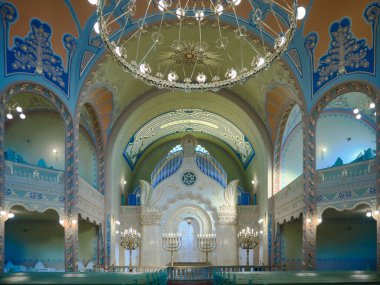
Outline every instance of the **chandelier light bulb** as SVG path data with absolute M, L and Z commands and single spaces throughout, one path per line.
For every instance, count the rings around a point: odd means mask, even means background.
M 361 119 L 362 115 L 361 117 L 361 114 L 357 114 L 356 117 L 357 120 Z
M 178 76 L 175 72 L 171 71 L 168 75 L 168 80 L 171 82 L 177 81 L 178 80 Z
M 151 71 L 151 69 L 149 65 L 145 63 L 142 63 L 139 68 L 141 73 L 146 74 L 146 73 L 150 73 Z
M 366 215 L 368 218 L 372 217 L 372 212 L 368 210 L 366 213 Z
M 322 218 L 318 218 L 317 222 L 318 220 L 318 224 L 322 223 Z
M 204 83 L 206 81 L 207 77 L 205 74 L 201 73 L 197 75 L 196 78 L 197 82 L 202 83 Z
M 214 9 L 215 14 L 220 15 L 218 16 L 222 15 L 224 9 L 223 5 L 219 4 L 217 4 Z
M 21 113 L 23 110 L 20 106 L 17 106 L 16 109 L 17 112 Z
M 158 3 L 158 7 L 160 11 L 166 11 L 168 7 L 168 5 L 166 1 L 164 0 L 160 0 Z
M 122 53 L 121 52 L 121 48 L 118 46 L 116 46 L 115 49 L 115 53 L 120 57 Z
M 98 1 L 99 0 L 88 0 L 89 3 L 93 5 L 97 5 Z
M 372 109 L 374 109 L 376 105 L 374 104 L 376 103 L 371 102 L 373 103 L 370 103 L 369 107 Z
M 279 47 L 283 46 L 286 40 L 284 36 L 281 36 L 279 42 Z
M 9 119 L 13 119 L 13 115 L 10 113 L 9 113 L 5 116 Z
M 13 212 L 9 212 L 8 214 L 8 218 L 11 218 L 9 219 L 14 218 L 15 214 Z
M 96 22 L 93 27 L 94 30 L 98 35 L 100 32 L 99 22 Z
M 199 10 L 195 12 L 195 17 L 197 21 L 202 21 L 204 17 L 204 12 L 201 10 Z
M 265 59 L 261 57 L 260 57 L 257 62 L 257 66 L 260 67 L 261 66 L 265 63 Z
M 235 79 L 237 76 L 237 71 L 233 68 L 232 68 L 228 70 L 225 76 L 228 78 L 233 79 Z
M 353 109 L 353 113 L 356 114 L 360 113 L 359 112 L 359 110 L 360 109 L 357 108 Z
M 179 8 L 176 10 L 176 14 L 178 19 L 182 19 L 185 15 L 186 13 L 184 9 L 183 8 Z
M 24 120 L 26 118 L 25 114 L 21 113 L 20 116 L 20 118 Z
M 61 225 L 64 225 L 64 220 L 62 219 L 60 219 L 59 222 Z
M 301 6 L 297 8 L 297 20 L 301 20 L 305 17 L 306 13 L 306 9 L 302 6 Z

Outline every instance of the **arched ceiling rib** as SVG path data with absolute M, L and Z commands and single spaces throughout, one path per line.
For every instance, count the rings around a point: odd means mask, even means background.
M 221 116 L 210 112 L 197 109 L 179 109 L 159 115 L 142 126 L 130 139 L 124 151 L 124 156 L 131 168 L 133 168 L 144 151 L 152 144 L 160 139 L 172 134 L 189 132 L 204 133 L 217 138 L 225 143 L 232 148 L 245 168 L 248 165 L 255 153 L 251 143 L 245 134 L 235 125 Z

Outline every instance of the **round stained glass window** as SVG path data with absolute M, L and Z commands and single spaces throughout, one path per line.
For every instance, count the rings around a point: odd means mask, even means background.
M 196 181 L 196 177 L 194 173 L 190 172 L 185 172 L 187 173 L 184 173 L 182 177 L 182 181 L 186 186 L 190 186 L 193 185 Z

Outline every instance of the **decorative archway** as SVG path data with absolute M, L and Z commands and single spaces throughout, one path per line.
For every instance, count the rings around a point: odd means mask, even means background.
M 316 237 L 317 214 L 318 214 L 316 197 L 318 192 L 317 186 L 318 182 L 318 177 L 316 173 L 316 131 L 318 119 L 321 113 L 328 104 L 337 97 L 343 94 L 354 91 L 363 93 L 370 97 L 376 105 L 377 121 L 376 139 L 377 143 L 376 148 L 378 154 L 380 147 L 380 117 L 379 110 L 380 96 L 378 96 L 370 85 L 360 82 L 347 82 L 332 89 L 319 99 L 319 100 L 312 109 L 309 115 L 305 121 L 304 136 L 304 187 L 305 191 L 304 200 L 305 206 L 303 214 L 303 268 L 307 270 L 315 269 Z M 376 167 L 378 171 L 378 177 L 380 177 L 379 171 L 380 169 L 380 159 L 377 155 L 376 162 Z M 377 226 L 378 240 L 380 240 L 380 222 Z M 380 255 L 378 254 L 377 268 L 380 270 Z M 377 204 L 379 204 L 380 198 L 380 194 L 378 190 L 377 195 Z M 377 189 L 380 185 L 380 179 L 377 179 Z
M 4 149 L 5 121 L 5 105 L 12 96 L 21 93 L 30 93 L 41 96 L 50 102 L 60 114 L 64 123 L 65 131 L 65 168 L 64 191 L 64 213 L 66 222 L 65 225 L 65 271 L 69 272 L 77 270 L 77 250 L 78 238 L 77 225 L 70 222 L 74 219 L 77 220 L 77 211 L 76 207 L 77 201 L 77 182 L 78 178 L 77 169 L 77 154 L 75 151 L 78 141 L 78 132 L 74 128 L 74 123 L 71 115 L 67 108 L 57 95 L 44 87 L 33 83 L 22 83 L 8 87 L 0 96 L 0 149 Z M 0 206 L 4 207 L 5 191 L 5 160 L 3 150 L 0 153 Z M 4 260 L 4 223 L 0 223 L 0 248 L 2 249 L 0 263 L 0 271 L 3 272 Z

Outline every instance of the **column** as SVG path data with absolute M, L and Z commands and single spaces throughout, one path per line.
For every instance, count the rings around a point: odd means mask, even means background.
M 236 223 L 218 223 L 216 226 L 216 239 L 217 243 L 216 252 L 216 266 L 231 265 L 238 265 L 238 252 L 236 232 Z
M 65 253 L 65 272 L 74 272 L 78 270 L 78 215 L 77 211 L 78 175 L 78 133 L 79 123 L 78 127 L 74 127 L 73 121 L 69 118 L 66 123 L 66 136 L 65 141 L 66 145 L 65 152 L 65 180 L 64 195 L 65 199 L 64 206 L 64 213 L 65 219 L 64 223 Z
M 376 105 L 376 124 L 377 128 L 376 133 L 376 161 L 375 161 L 377 177 L 376 184 L 376 199 L 377 209 L 379 209 L 380 205 L 380 94 L 377 93 L 375 97 L 377 99 L 375 103 Z M 380 271 L 380 219 L 379 215 L 376 216 L 377 228 L 377 271 Z
M 140 257 L 140 266 L 158 266 L 163 265 L 161 260 L 162 246 L 162 230 L 160 222 L 161 220 L 161 213 L 155 212 L 144 213 L 142 210 L 142 229 L 141 236 L 142 234 Z
M 4 122 L 5 116 L 3 98 L 3 96 L 0 96 L 0 151 L 0 206 L 0 210 L 4 209 L 5 199 L 5 170 L 4 147 L 4 136 L 5 124 Z M 3 273 L 4 267 L 4 251 L 5 251 L 4 247 L 5 223 L 5 219 L 0 218 L 0 273 Z
M 304 172 L 303 176 L 304 180 L 304 200 L 305 206 L 303 212 L 303 230 L 302 253 L 302 265 L 304 270 L 316 270 L 316 237 L 317 215 L 317 211 L 315 199 L 317 189 L 315 153 L 316 141 L 316 132 L 317 114 L 316 112 L 305 120 L 304 129 L 303 154 L 304 168 Z

